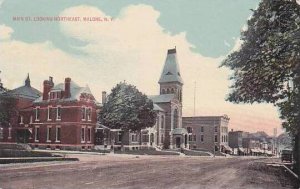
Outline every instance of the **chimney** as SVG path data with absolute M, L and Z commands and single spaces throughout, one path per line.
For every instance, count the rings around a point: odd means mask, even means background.
M 53 77 L 49 77 L 49 80 L 44 80 L 43 85 L 43 89 L 44 87 L 43 92 L 43 100 L 48 100 L 49 98 L 49 93 L 51 89 L 54 85 L 53 81 Z
M 106 91 L 102 91 L 102 104 L 106 103 L 106 97 L 107 99 Z
M 70 98 L 71 96 L 70 86 L 71 84 L 71 78 L 65 78 L 65 90 L 64 95 L 65 93 L 64 97 L 66 98 Z

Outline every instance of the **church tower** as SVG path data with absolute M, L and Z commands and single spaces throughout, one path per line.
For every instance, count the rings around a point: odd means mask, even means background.
M 160 93 L 161 95 L 166 94 L 175 94 L 176 99 L 181 103 L 182 103 L 182 92 L 183 80 L 182 80 L 180 71 L 178 63 L 176 51 L 176 47 L 173 49 L 169 49 L 167 53 L 167 57 L 165 61 L 164 67 L 162 72 L 158 83 L 160 84 Z

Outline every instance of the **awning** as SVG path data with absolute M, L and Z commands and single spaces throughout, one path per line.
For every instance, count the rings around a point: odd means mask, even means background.
M 246 151 L 247 150 L 241 147 L 240 147 L 237 149 L 241 152 L 245 153 Z
M 223 148 L 225 148 L 225 150 L 233 152 L 232 151 L 232 149 L 230 147 L 226 145 L 222 145 Z
M 179 135 L 188 134 L 187 130 L 184 128 L 177 128 L 173 129 L 170 133 L 173 135 Z
M 260 149 L 255 148 L 250 150 L 252 151 L 250 152 L 257 153 L 263 153 Z

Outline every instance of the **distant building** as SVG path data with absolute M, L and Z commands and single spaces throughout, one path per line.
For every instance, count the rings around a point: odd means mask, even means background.
M 243 147 L 243 131 L 234 131 L 232 130 L 228 133 L 229 139 L 228 143 L 230 148 L 232 148 L 234 154 L 239 155 L 244 155 L 246 153 Z
M 224 116 L 207 116 L 187 117 L 183 117 L 183 127 L 187 129 L 189 137 L 188 142 L 189 140 L 189 148 L 193 149 L 208 150 L 212 152 L 217 151 L 230 153 L 231 149 L 228 145 L 228 127 L 229 119 L 226 115 Z

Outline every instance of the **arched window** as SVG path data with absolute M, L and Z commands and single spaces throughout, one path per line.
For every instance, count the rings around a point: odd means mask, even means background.
M 168 88 L 167 90 L 167 94 L 169 94 L 170 93 L 170 89 Z
M 173 126 L 174 130 L 176 128 L 178 128 L 178 111 L 179 110 L 175 109 L 173 115 Z
M 182 90 L 180 90 L 179 99 L 181 103 L 182 101 Z
M 162 114 L 161 119 L 161 129 L 164 129 L 164 116 Z
M 165 89 L 162 89 L 162 94 L 165 94 Z
M 175 92 L 174 88 L 172 88 L 171 91 L 172 94 L 176 93 Z

